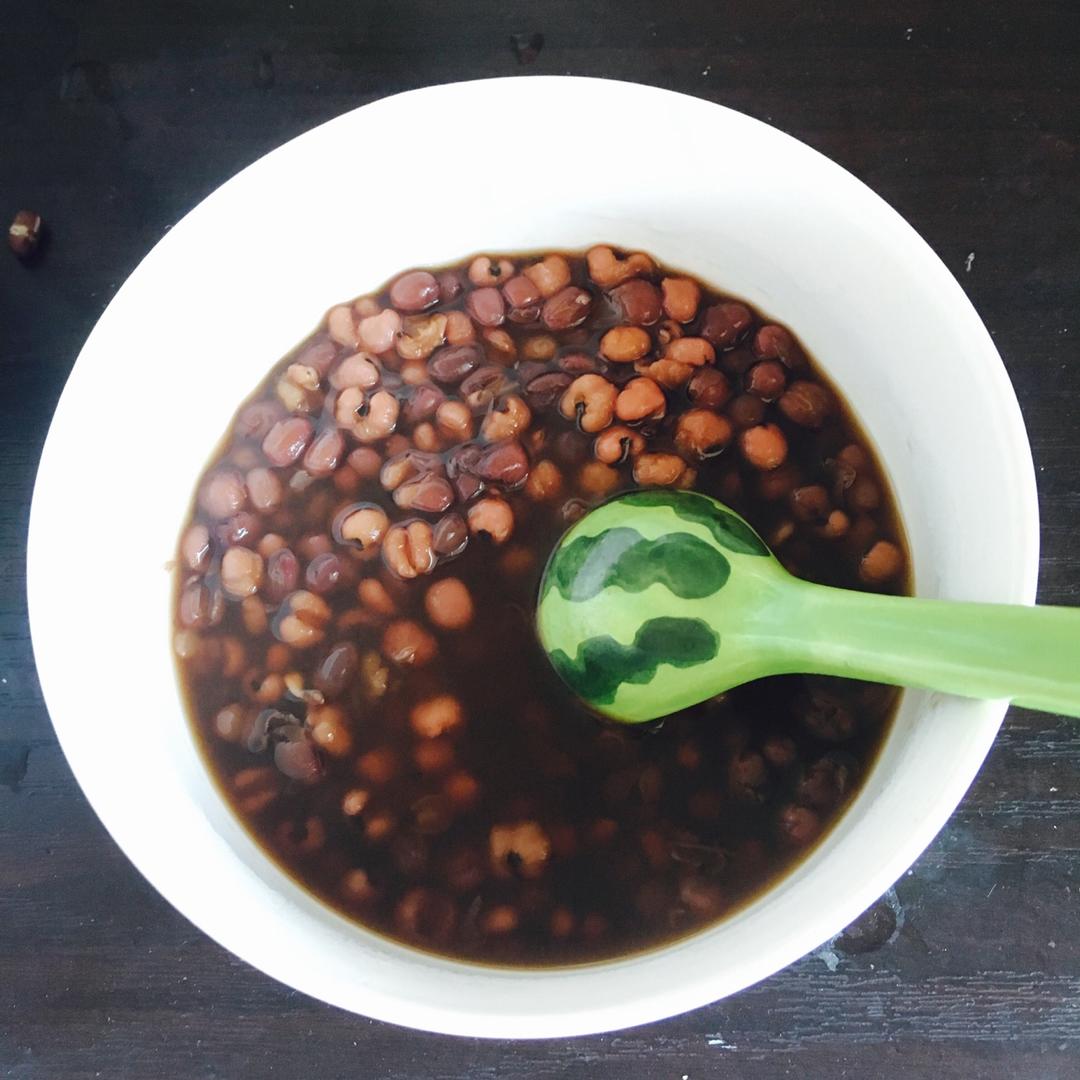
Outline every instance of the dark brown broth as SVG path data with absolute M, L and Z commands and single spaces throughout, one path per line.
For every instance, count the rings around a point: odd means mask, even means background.
M 556 458 L 567 481 L 562 497 L 551 504 L 530 503 L 520 491 L 507 495 L 515 511 L 515 533 L 503 548 L 474 536 L 463 555 L 392 591 L 403 615 L 424 622 L 423 593 L 434 580 L 459 577 L 472 593 L 477 616 L 465 632 L 436 632 L 440 654 L 422 670 L 393 672 L 385 695 L 374 701 L 357 679 L 340 702 L 350 714 L 353 748 L 343 759 L 321 754 L 324 774 L 309 786 L 272 772 L 272 752 L 254 753 L 217 736 L 214 717 L 231 702 L 250 702 L 251 684 L 267 672 L 260 658 L 275 640 L 271 631 L 254 639 L 245 629 L 237 602 L 227 601 L 221 625 L 200 634 L 200 654 L 178 665 L 194 729 L 211 771 L 231 805 L 267 850 L 296 880 L 352 919 L 408 944 L 470 960 L 501 964 L 552 965 L 599 959 L 647 949 L 703 928 L 749 902 L 814 846 L 785 840 L 777 821 L 783 807 L 806 798 L 805 773 L 822 758 L 850 774 L 850 785 L 834 807 L 819 810 L 825 833 L 865 779 L 889 726 L 896 696 L 892 690 L 849 682 L 791 677 L 762 680 L 643 729 L 602 724 L 565 694 L 538 647 L 531 622 L 543 562 L 567 523 L 559 508 L 576 493 L 566 455 Z M 874 538 L 886 538 L 907 550 L 889 486 L 876 460 L 858 476 L 872 479 L 882 497 L 857 545 L 817 538 L 803 525 L 777 549 L 782 561 L 802 577 L 838 586 L 859 587 L 858 560 Z M 413 703 L 434 693 L 453 693 L 464 706 L 464 728 L 452 736 L 454 765 L 477 780 L 480 798 L 443 830 L 446 773 L 424 774 L 412 762 L 417 739 L 407 720 Z M 767 539 L 792 516 L 787 497 L 760 497 L 762 474 L 745 463 L 734 446 L 698 466 L 696 489 L 715 495 L 743 514 Z M 265 531 L 282 534 L 296 550 L 298 537 L 327 531 L 337 506 L 363 499 L 381 504 L 393 520 L 418 516 L 400 511 L 375 479 L 346 497 L 327 479 L 318 479 L 266 517 Z M 767 419 L 783 427 L 803 484 L 836 482 L 831 460 L 848 443 L 871 446 L 846 407 L 817 432 L 792 424 L 770 403 Z M 496 824 L 539 822 L 553 850 L 539 876 L 523 876 L 513 864 L 494 874 L 488 854 L 490 829 Z M 381 626 L 356 626 L 342 633 L 331 624 L 323 644 L 291 655 L 289 666 L 311 687 L 313 670 L 336 642 L 352 640 L 361 651 L 379 652 Z M 403 895 L 419 887 L 441 898 L 426 924 L 453 910 L 453 931 L 418 932 L 400 908 Z M 768 765 L 766 783 L 748 785 L 740 773 L 770 738 L 793 739 L 797 760 L 787 768 Z M 585 327 L 557 336 L 593 354 L 602 332 L 616 322 L 613 306 L 601 299 Z M 357 778 L 356 757 L 389 747 L 398 761 L 397 777 L 380 786 Z M 549 429 L 548 450 L 561 434 L 589 461 L 591 440 L 551 409 L 533 415 Z M 209 465 L 263 463 L 258 443 L 228 436 Z M 273 787 L 275 797 L 259 810 L 246 809 L 235 778 L 261 766 L 255 788 Z M 342 878 L 361 867 L 379 895 L 363 904 L 342 899 Z M 212 644 L 230 635 L 246 648 L 242 674 L 225 675 L 226 655 Z M 363 815 L 347 818 L 340 809 L 344 792 L 356 787 L 372 793 Z M 820 737 L 837 707 L 856 719 L 847 739 Z M 504 905 L 515 913 L 519 925 L 509 933 L 484 930 L 491 910 Z M 327 597 L 336 619 L 358 607 L 354 582 Z M 385 813 L 394 819 L 390 834 L 376 842 L 364 836 L 367 821 Z M 276 378 L 303 347 L 279 362 L 250 400 L 273 397 Z M 312 818 L 326 837 L 312 852 L 301 851 Z M 276 706 L 302 719 L 305 705 L 285 694 Z M 650 449 L 671 449 L 670 433 L 662 426 L 650 439 Z M 670 418 L 687 405 L 684 391 L 668 392 Z M 355 562 L 356 577 L 383 571 L 377 560 Z M 569 254 L 577 284 L 588 285 L 581 256 Z M 504 325 L 519 343 L 538 329 Z M 700 310 L 724 296 L 704 287 Z M 632 486 L 629 463 L 620 468 L 620 488 Z M 527 569 L 504 570 L 509 556 L 528 562 Z M 830 386 L 820 368 L 800 375 Z M 904 573 L 886 591 L 907 591 Z M 469 882 L 461 867 L 472 866 L 481 880 Z M 718 366 L 733 368 L 731 355 L 718 357 Z M 221 546 L 205 578 L 212 581 Z M 460 298 L 438 310 L 461 309 Z

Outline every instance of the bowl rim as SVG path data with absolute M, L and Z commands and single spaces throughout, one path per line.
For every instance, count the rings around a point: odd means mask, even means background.
M 644 986 L 631 1002 L 602 1003 L 496 1016 L 479 1014 L 455 1001 L 424 1008 L 366 986 L 346 999 L 319 983 L 318 975 L 306 977 L 236 942 L 223 924 L 209 924 L 204 912 L 192 914 L 192 904 L 145 867 L 144 852 L 98 798 L 103 780 L 93 763 L 81 757 L 68 734 L 76 719 L 55 710 L 54 678 L 63 666 L 49 634 L 44 596 L 55 587 L 46 565 L 56 544 L 45 528 L 46 507 L 60 483 L 60 440 L 53 422 L 43 449 L 32 501 L 27 549 L 27 595 L 33 646 L 43 695 L 61 746 L 81 789 L 116 843 L 168 902 L 220 944 L 260 970 L 312 996 L 377 1019 L 436 1032 L 485 1037 L 539 1037 L 584 1034 L 621 1028 L 680 1013 L 747 987 L 811 951 L 841 929 L 892 885 L 936 836 L 975 777 L 1004 717 L 1007 702 L 972 703 L 979 733 L 966 765 L 948 787 L 934 794 L 934 811 L 871 874 L 865 875 L 826 919 L 809 919 L 756 962 L 744 963 L 736 979 L 699 979 L 680 987 Z M 1015 517 L 1019 553 L 1011 580 L 1017 602 L 1034 601 L 1039 559 L 1039 521 L 1034 468 L 1028 439 L 1013 387 L 989 334 L 957 280 L 913 227 L 863 182 L 813 148 L 763 121 L 707 100 L 645 84 L 582 77 L 537 75 L 475 80 L 426 87 L 378 99 L 315 126 L 252 162 L 203 199 L 157 242 L 113 298 L 101 320 L 124 307 L 130 283 L 147 264 L 168 256 L 175 238 L 198 224 L 203 207 L 252 180 L 252 173 L 288 147 L 325 137 L 328 129 L 348 127 L 361 112 L 392 108 L 471 87 L 499 88 L 509 93 L 545 93 L 546 84 L 601 85 L 606 93 L 642 94 L 664 99 L 672 107 L 720 110 L 727 121 L 762 129 L 797 155 L 810 155 L 874 209 L 922 274 L 931 275 L 969 336 L 973 353 L 979 353 L 1005 427 L 999 433 L 1014 468 L 1011 480 L 1020 497 Z M 568 973 L 600 969 L 617 977 L 646 966 L 652 952 L 573 968 L 509 970 L 448 962 L 468 975 L 499 980 L 522 977 L 559 986 Z M 58 417 L 91 363 L 98 344 L 100 321 L 83 345 L 57 406 Z M 655 951 L 667 955 L 694 945 L 692 936 Z M 356 928 L 338 915 L 344 927 Z

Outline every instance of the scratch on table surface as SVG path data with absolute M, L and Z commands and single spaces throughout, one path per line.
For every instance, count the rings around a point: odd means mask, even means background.
M 737 1050 L 736 1044 L 728 1042 L 720 1032 L 706 1033 L 707 1045 L 724 1050 Z
M 965 272 L 970 273 L 975 259 L 975 252 L 969 252 L 965 260 Z

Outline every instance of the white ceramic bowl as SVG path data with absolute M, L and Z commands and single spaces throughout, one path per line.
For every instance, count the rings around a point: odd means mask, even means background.
M 330 303 L 368 291 L 401 268 L 450 261 L 476 251 L 584 247 L 601 240 L 644 249 L 742 297 L 794 327 L 850 399 L 887 463 L 910 535 L 919 595 L 975 600 L 1032 602 L 1037 570 L 1037 508 L 1030 453 L 1016 400 L 994 346 L 957 282 L 915 232 L 868 188 L 819 154 L 760 122 L 697 99 L 638 85 L 570 78 L 521 78 L 436 87 L 385 99 L 331 121 L 272 152 L 221 187 L 171 230 L 119 291 L 86 343 L 60 401 L 42 458 L 32 510 L 28 576 L 33 639 L 43 691 L 68 760 L 92 805 L 123 850 L 162 894 L 220 944 L 272 976 L 317 998 L 369 1016 L 439 1032 L 498 1037 L 554 1036 L 614 1029 L 669 1016 L 735 992 L 788 964 L 837 932 L 894 882 L 937 833 L 970 784 L 999 727 L 1005 705 L 908 692 L 876 768 L 852 808 L 807 861 L 752 906 L 712 929 L 640 957 L 543 972 L 486 969 L 421 954 L 364 931 L 313 900 L 262 854 L 211 785 L 183 716 L 170 651 L 170 576 L 166 571 L 195 480 L 238 404 L 282 353 L 309 332 Z M 471 160 L 452 160 L 442 140 L 447 124 L 480 116 L 491 147 L 476 143 Z M 576 117 L 545 141 L 519 140 L 514 133 L 547 114 Z

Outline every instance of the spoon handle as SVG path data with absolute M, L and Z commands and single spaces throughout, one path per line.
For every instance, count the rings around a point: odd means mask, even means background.
M 1080 718 L 1080 609 L 955 602 L 877 595 L 825 587 L 799 581 L 791 596 L 793 626 L 801 628 L 798 637 L 776 643 L 798 670 L 917 687 L 976 698 L 1008 698 L 1017 705 Z

